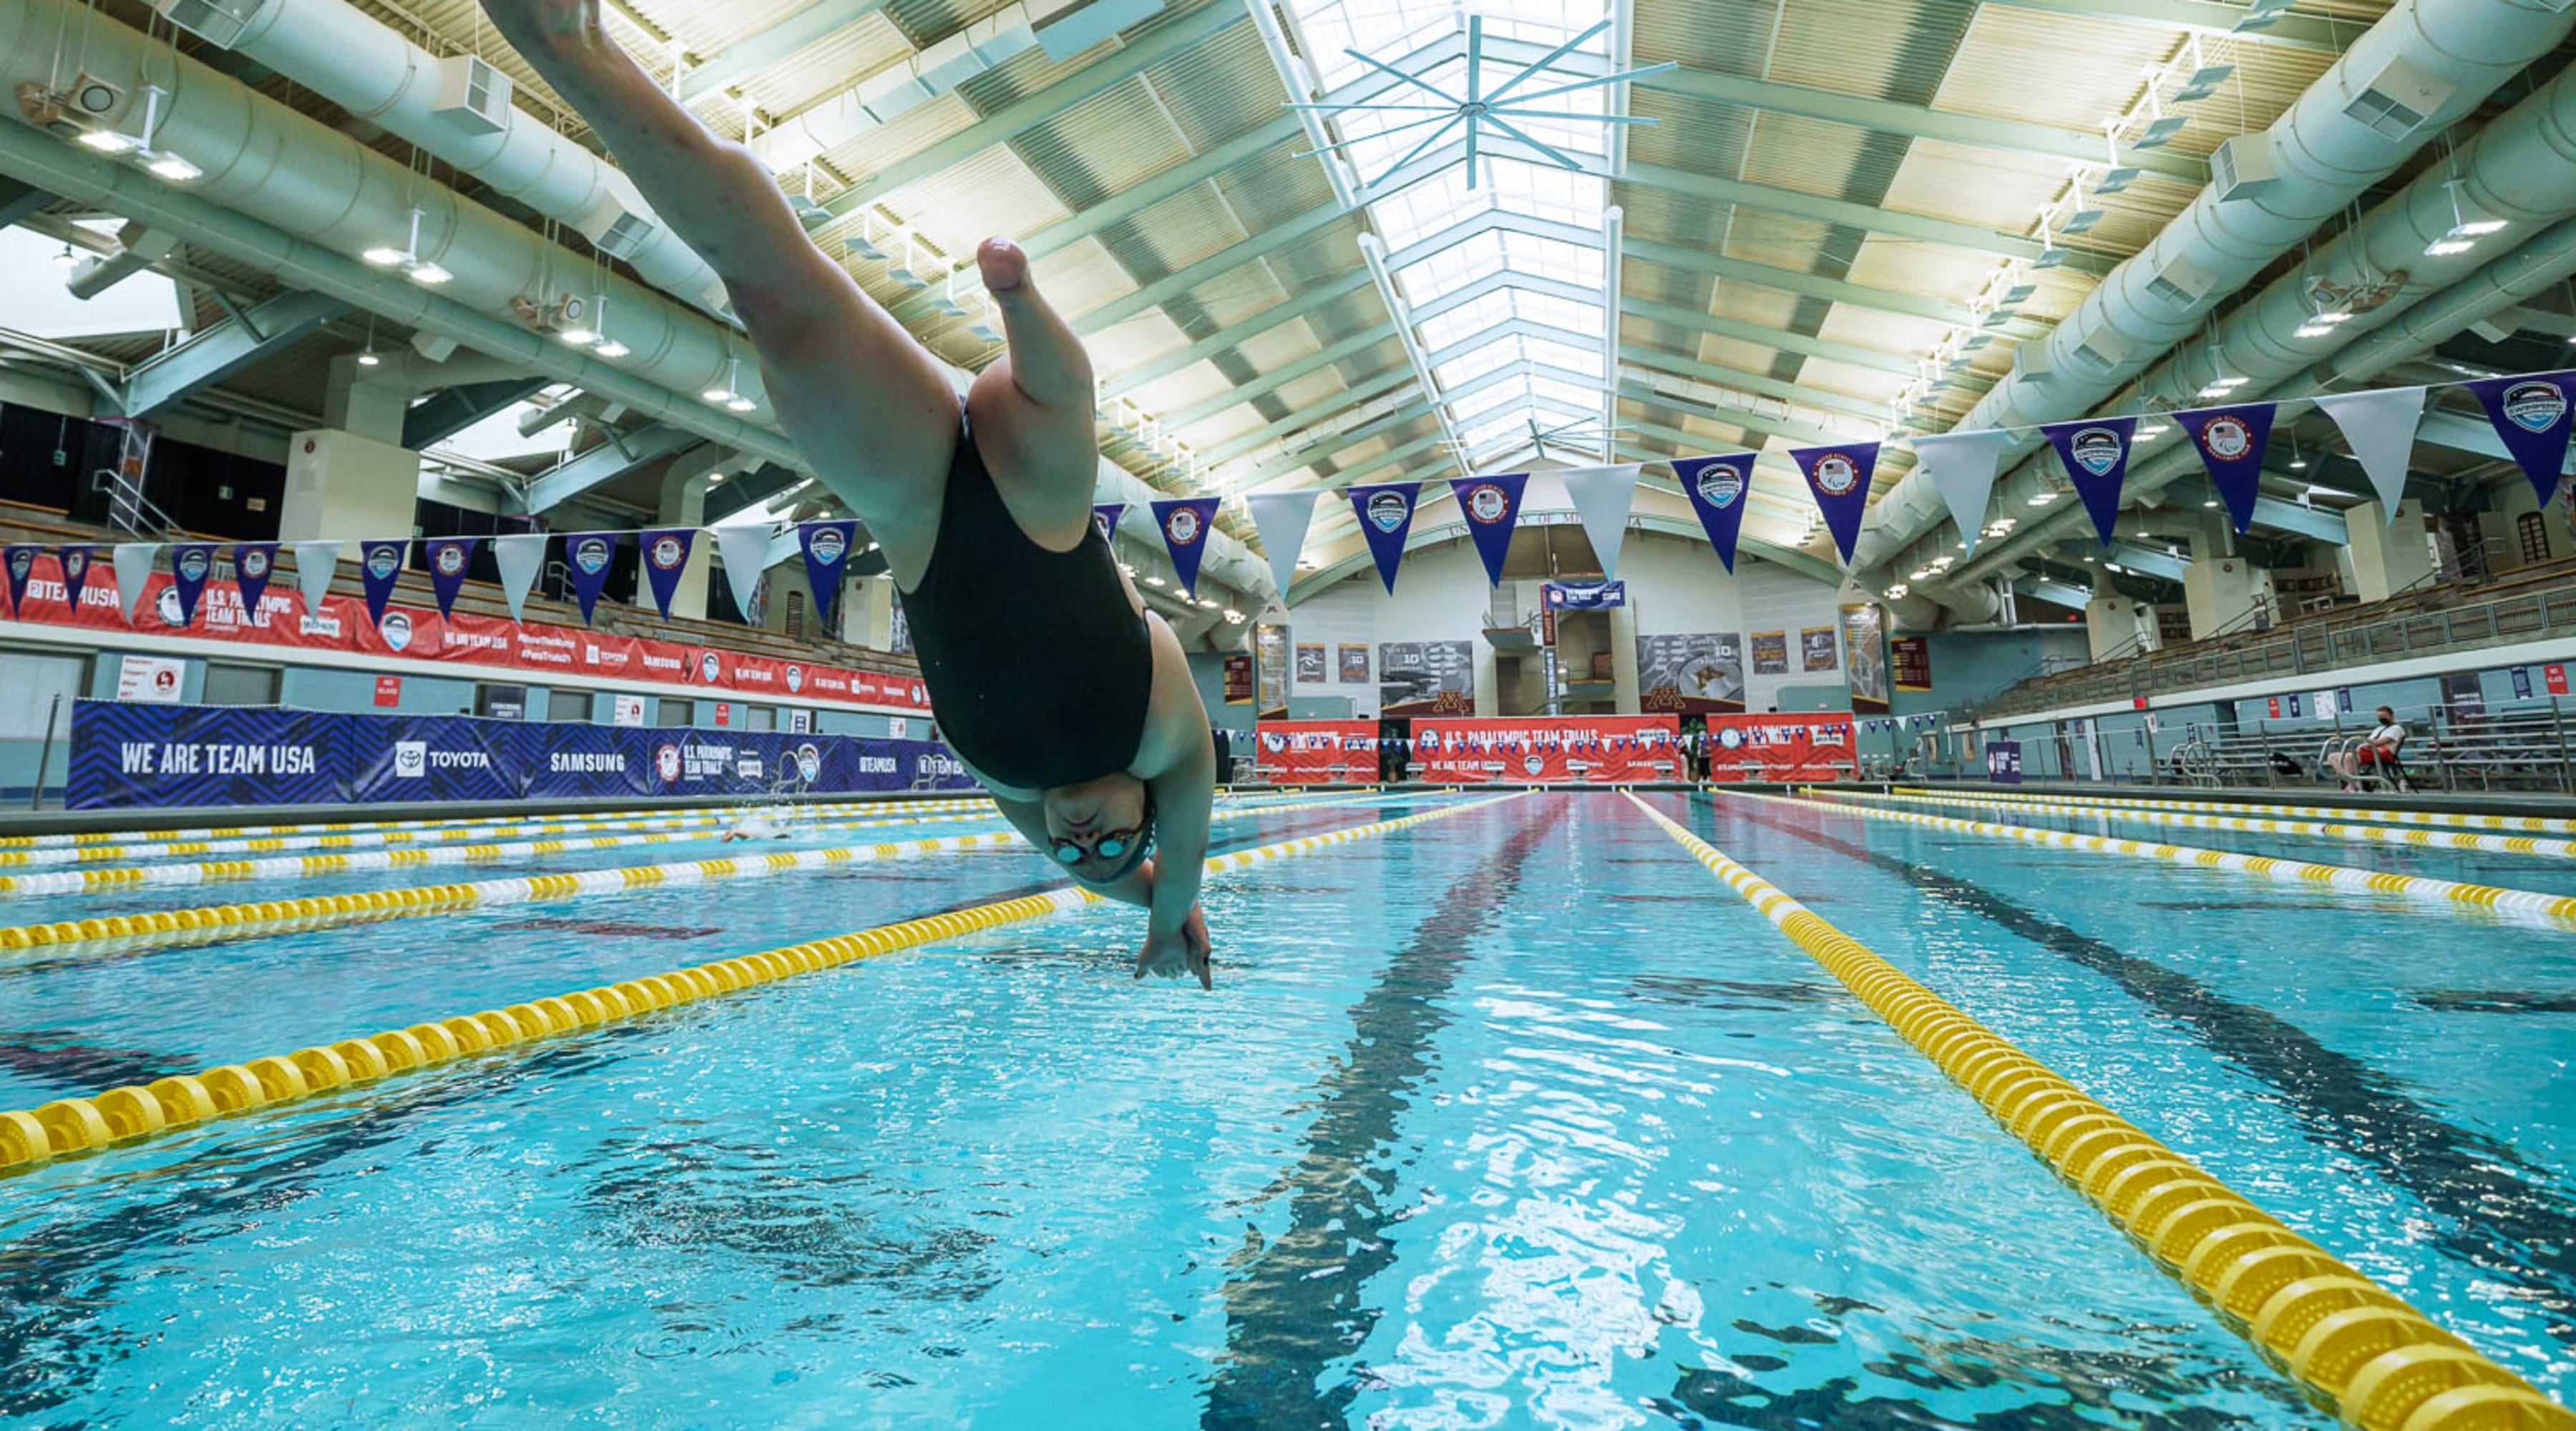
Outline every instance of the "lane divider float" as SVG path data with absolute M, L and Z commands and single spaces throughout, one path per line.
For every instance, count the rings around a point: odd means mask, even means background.
M 2316 1403 L 2366 1431 L 2468 1431 L 2472 1428 L 2576 1428 L 2576 1418 L 2537 1389 L 2124 1119 L 1789 896 L 1633 795 L 1632 803 L 1937 1066 L 2171 1274 L 2299 1383 Z
M 2576 834 L 2576 819 L 2480 813 L 2402 810 L 2352 806 L 2321 806 L 2194 800 L 2176 797 L 2157 799 L 2096 796 L 2050 797 L 1979 791 L 1969 798 L 2008 804 L 2045 800 L 2078 800 L 2082 803 L 2124 808 L 2156 808 L 2353 821 L 2377 824 L 2550 834 Z M 1896 793 L 1918 795 L 1941 793 L 1927 787 L 1901 785 L 1893 787 Z
M 2433 902 L 2443 907 L 2468 906 L 2531 917 L 2558 925 L 2576 924 L 2576 897 L 2440 880 L 2426 877 L 2185 846 L 1995 824 L 1857 804 L 1791 799 L 1729 790 L 1726 798 L 1768 802 L 2052 847 L 2159 860 L 2258 875 L 2277 881 L 2312 883 L 2347 891 L 2400 895 Z
M 1070 884 L 1042 894 L 1001 901 L 636 979 L 355 1038 L 48 1103 L 33 1109 L 0 1112 L 0 1170 L 12 1170 L 245 1113 L 298 1097 L 442 1065 L 474 1054 L 513 1047 L 782 979 L 1108 901 Z M 1208 858 L 1205 869 L 1216 874 L 1412 828 L 1514 798 L 1506 795 Z
M 2290 835 L 2344 842 L 2527 855 L 2576 860 L 2576 842 L 2536 837 L 2293 820 L 2244 816 L 2194 814 L 2179 810 L 2096 806 L 2063 801 L 2031 800 L 2006 803 L 1963 795 L 1892 793 L 1801 787 L 1801 794 L 1850 800 L 1974 808 L 2045 816 L 2090 818 L 2177 827 Z

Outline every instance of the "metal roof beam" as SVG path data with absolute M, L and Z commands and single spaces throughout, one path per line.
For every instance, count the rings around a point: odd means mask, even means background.
M 1749 284 L 1791 294 L 1946 324 L 1964 325 L 1976 321 L 1967 308 L 1935 298 L 1869 287 L 1834 278 L 1730 258 L 1696 248 L 1639 238 L 1631 234 L 1622 245 L 1627 256 L 1677 271 Z
M 1316 406 L 1294 412 L 1259 429 L 1230 438 L 1200 453 L 1202 462 L 1217 465 L 1252 452 L 1268 442 L 1329 419 L 1333 415 L 1375 399 L 1414 380 L 1409 366 L 1389 369 L 1353 387 L 1329 395 Z
M 2345 518 L 2338 512 L 2258 494 L 2254 505 L 2253 518 L 2255 523 L 2339 546 L 2348 544 L 2349 537 Z
M 704 61 L 683 76 L 679 86 L 681 98 L 691 100 L 749 78 L 762 69 L 794 55 L 884 7 L 886 0 L 816 0 Z
M 1595 305 L 1601 301 L 1601 291 L 1594 287 L 1504 268 L 1467 284 L 1430 302 L 1414 306 L 1412 316 L 1418 325 L 1492 294 L 1520 290 Z
M 500 379 L 448 388 L 409 408 L 404 419 L 403 446 L 416 451 L 428 449 L 542 391 L 548 384 L 542 377 Z
M 0 175 L 0 230 L 12 227 L 48 206 L 56 196 L 42 189 Z
M 1917 359 L 1849 344 L 1722 318 L 1681 307 L 1627 297 L 1622 303 L 1622 314 L 1655 322 L 1661 322 L 1780 351 L 1908 377 L 1916 375 Z
M 1162 422 L 1167 431 L 1184 428 L 1273 391 L 1279 387 L 1351 357 L 1398 336 L 1394 323 L 1384 323 L 1348 336 L 1305 357 L 1271 370 L 1258 378 L 1189 407 L 1163 415 Z
M 1622 398 L 1675 408 L 1700 417 L 1748 430 L 1810 444 L 1829 444 L 1851 440 L 1846 434 L 1837 434 L 1823 428 L 1748 410 L 1714 405 L 1691 398 L 1666 393 L 1642 382 L 1621 382 L 1617 390 Z
M 298 343 L 348 308 L 341 301 L 306 291 L 290 290 L 267 300 L 161 354 L 132 371 L 125 383 L 122 404 L 125 416 L 143 418 L 180 401 Z
M 1326 459 L 1390 428 L 1431 413 L 1431 402 L 1417 392 L 1412 401 L 1368 423 L 1366 427 L 1327 437 L 1320 441 L 1340 444 L 1332 450 L 1319 450 L 1317 443 L 1268 461 L 1234 486 L 1239 490 L 1265 484 Z M 1537 365 L 1516 361 L 1481 375 L 1447 392 L 1443 398 L 1452 405 L 1514 378 L 1528 377 Z M 1310 427 L 1331 419 L 1328 414 L 1304 424 Z M 1398 374 L 1400 378 L 1411 379 L 1409 367 Z M 1337 411 L 1345 411 L 1356 404 L 1342 404 Z
M 1700 361 L 1654 348 L 1622 343 L 1621 359 L 1630 365 L 1728 387 L 1759 396 L 1769 397 L 1875 422 L 1883 422 L 1888 414 L 1886 404 Z
M 2212 0 L 1987 0 L 2005 6 L 2164 29 L 2233 35 L 2238 40 L 2332 54 L 2341 53 L 2367 27 L 2355 22 L 2336 23 L 2322 18 L 2284 14 L 2267 28 L 2240 32 L 2234 28 L 2248 13 L 2248 7 Z
M 1199 339 L 1187 347 L 1124 372 L 1102 388 L 1101 399 L 1105 402 L 1123 396 L 1146 384 L 1178 373 L 1197 363 L 1231 351 L 1257 335 L 1371 287 L 1370 277 L 1364 270 L 1310 290 L 1296 298 L 1275 305 Z
M 1514 317 L 1506 319 L 1457 340 L 1429 356 L 1430 363 L 1436 367 L 1457 361 L 1493 343 L 1517 336 L 1564 344 L 1589 352 L 1599 353 L 1602 341 L 1598 335 L 1578 333 L 1532 319 Z M 1592 292 L 1587 301 L 1597 304 L 1600 296 Z
M 657 425 L 629 434 L 611 433 L 606 441 L 534 477 L 525 489 L 526 514 L 533 515 L 545 512 L 593 488 L 628 475 L 657 460 L 701 443 L 699 438 L 681 428 Z
M 1876 234 L 1942 245 L 1970 252 L 2030 260 L 2041 258 L 2044 246 L 2035 239 L 1958 221 L 1888 209 L 1746 181 L 1632 161 L 1620 181 L 1654 187 L 1708 201 L 1785 214 Z M 2118 262 L 2113 256 L 2078 250 L 2061 265 L 2075 271 L 2104 275 Z
M 2121 567 L 2178 582 L 2183 579 L 2191 564 L 2188 559 L 2175 557 L 2171 553 L 2124 540 L 2114 540 L 2104 559 L 2117 562 Z

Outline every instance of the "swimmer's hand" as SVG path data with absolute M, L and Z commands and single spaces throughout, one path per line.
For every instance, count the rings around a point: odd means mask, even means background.
M 1205 990 L 1212 990 L 1212 949 L 1202 905 L 1193 905 L 1180 930 L 1161 936 L 1149 926 L 1147 937 L 1138 957 L 1135 977 L 1142 979 L 1149 975 L 1167 977 L 1185 974 L 1195 977 Z

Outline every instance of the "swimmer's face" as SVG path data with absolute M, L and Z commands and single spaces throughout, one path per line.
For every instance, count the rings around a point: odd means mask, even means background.
M 1150 836 L 1149 802 L 1144 782 L 1122 771 L 1089 781 L 1048 789 L 1042 800 L 1050 847 L 1048 857 L 1074 875 L 1094 882 L 1114 878 L 1132 864 L 1135 846 Z M 1076 857 L 1067 861 L 1063 856 L 1070 849 Z

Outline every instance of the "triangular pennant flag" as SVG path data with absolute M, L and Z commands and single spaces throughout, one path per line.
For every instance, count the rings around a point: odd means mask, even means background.
M 123 617 L 128 625 L 132 625 L 137 605 L 147 583 L 155 559 L 162 545 L 158 543 L 119 543 L 112 548 L 112 561 Z
M 426 540 L 425 555 L 428 562 L 433 593 L 442 618 L 452 618 L 452 608 L 468 570 L 479 539 L 472 537 L 443 537 Z
M 643 530 L 639 535 L 648 583 L 660 615 L 667 621 L 681 577 L 690 557 L 695 533 L 695 528 L 659 528 Z
M 268 584 L 274 573 L 278 544 L 245 542 L 233 546 L 233 561 L 236 584 L 245 619 L 255 627 L 260 626 L 259 611 Z
M 567 566 L 574 593 L 586 625 L 591 624 L 596 603 L 611 570 L 620 533 L 611 532 L 572 533 L 565 538 Z
M 2482 404 L 2497 435 L 2532 484 L 2544 508 L 2554 496 L 2563 476 L 2570 437 L 2571 391 L 2576 391 L 2576 370 L 2472 381 L 2467 386 Z
M 1791 450 L 1790 456 L 1805 477 L 1845 565 L 1850 563 L 1868 498 L 1880 444 L 1872 442 Z
M 326 602 L 335 577 L 339 554 L 345 542 L 338 539 L 318 539 L 295 542 L 292 547 L 296 562 L 299 588 L 304 600 L 306 621 L 318 620 L 324 615 Z
M 22 617 L 26 589 L 33 572 L 33 562 L 41 550 L 38 546 L 21 544 L 8 546 L 0 552 L 0 564 L 4 564 L 12 615 Z
M 1318 491 L 1304 491 L 1249 495 L 1243 498 L 1269 560 L 1278 596 L 1284 603 L 1294 579 L 1297 564 L 1310 524 Z
M 1503 576 L 1504 566 L 1526 486 L 1528 473 L 1452 479 L 1451 485 L 1492 585 L 1498 587 Z
M 2426 388 L 2415 386 L 2316 396 L 2312 401 L 2335 422 L 2384 507 L 2386 520 L 2393 522 L 2404 495 L 2414 441 L 2425 403 Z
M 58 556 L 67 607 L 76 614 L 79 610 L 95 552 L 93 548 L 83 545 L 68 545 L 59 549 Z
M 494 538 L 494 554 L 504 596 L 514 622 L 523 620 L 524 603 L 542 569 L 550 536 L 546 532 L 503 534 Z
M 797 541 L 804 560 L 809 590 L 822 627 L 831 631 L 836 600 L 854 543 L 857 524 L 853 519 L 802 523 L 797 527 Z M 737 590 L 737 605 L 747 612 L 751 607 L 742 604 L 741 592 Z
M 408 539 L 383 541 L 363 541 L 360 548 L 361 575 L 365 601 L 371 620 L 381 628 L 387 605 L 403 570 L 410 544 Z
M 2092 519 L 2105 548 L 2112 542 L 2138 418 L 2131 416 L 2043 425 L 2041 429 L 2051 443 Z
M 1970 556 L 1979 540 L 2002 458 L 2014 440 L 2009 430 L 1992 429 L 1911 437 L 1908 441 L 1952 516 Z
M 1115 503 L 1098 504 L 1094 506 L 1095 522 L 1105 539 L 1114 537 L 1128 504 L 1119 502 Z
M 210 543 L 173 544 L 171 551 L 171 563 L 175 592 L 180 610 L 182 627 L 192 626 L 202 593 L 213 572 L 215 545 Z
M 1673 459 L 1672 465 L 1711 543 L 1729 574 L 1733 573 L 1741 524 L 1748 504 L 1755 455 L 1748 453 Z
M 1625 464 L 1616 466 L 1565 469 L 1557 474 L 1566 488 L 1606 578 L 1616 579 L 1618 562 L 1642 464 Z
M 1194 600 L 1196 585 L 1219 500 L 1216 496 L 1154 501 L 1151 505 L 1183 594 Z
M 748 620 L 759 607 L 773 534 L 767 521 L 752 521 L 713 526 L 710 530 L 738 611 Z
M 2194 440 L 2195 449 L 2232 516 L 2235 531 L 2241 535 L 2249 529 L 2259 491 L 2262 458 L 2277 406 L 2267 402 L 2178 412 L 2173 415 Z
M 1386 590 L 1391 595 L 1418 499 L 1419 483 L 1354 486 L 1346 490 Z

